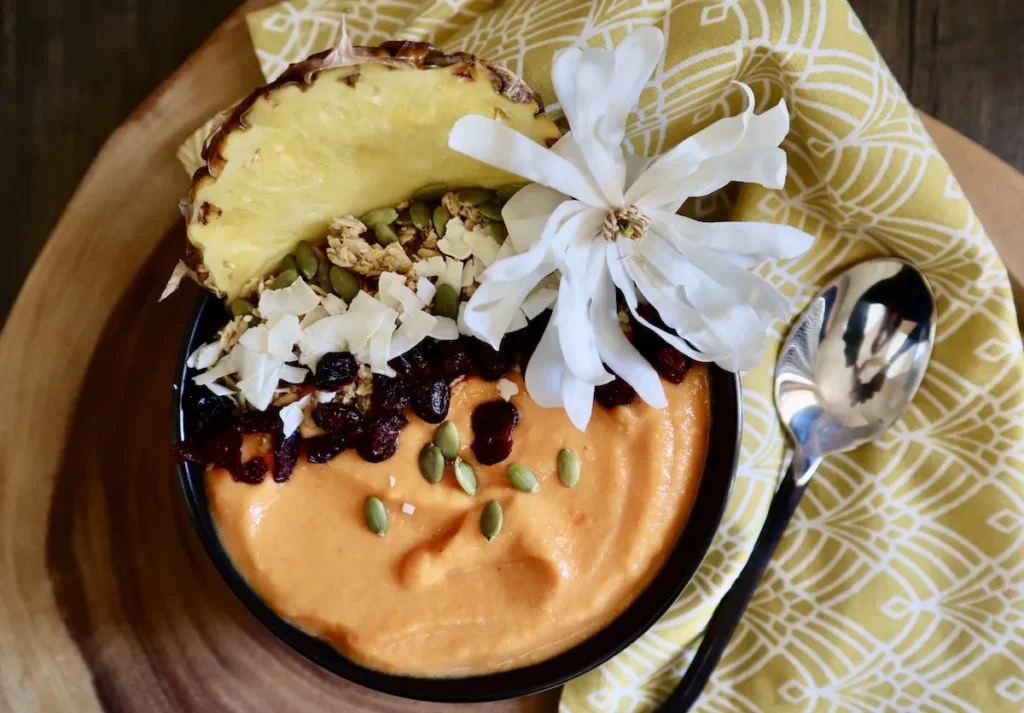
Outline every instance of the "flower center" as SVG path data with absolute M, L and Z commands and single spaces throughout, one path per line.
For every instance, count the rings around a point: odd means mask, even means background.
M 634 206 L 618 208 L 609 212 L 601 229 L 600 235 L 607 240 L 614 241 L 621 237 L 629 239 L 638 240 L 644 236 L 650 221 Z

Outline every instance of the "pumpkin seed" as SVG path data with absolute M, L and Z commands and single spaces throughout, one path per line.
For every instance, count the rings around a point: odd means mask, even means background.
M 446 184 L 431 184 L 416 191 L 413 196 L 414 199 L 420 201 L 433 201 L 438 200 L 444 196 L 448 191 Z
M 491 191 L 481 188 L 467 188 L 457 192 L 457 198 L 461 203 L 472 206 L 478 206 L 493 199 L 494 195 Z
M 381 223 L 373 225 L 374 232 L 376 236 L 378 243 L 383 246 L 389 245 L 398 241 L 398 235 L 390 225 Z
M 496 195 L 499 200 L 504 202 L 507 201 L 527 184 L 510 184 L 505 186 L 500 187 L 495 190 Z
M 437 233 L 439 238 L 443 238 L 445 234 L 448 221 L 451 219 L 451 216 L 444 206 L 439 206 L 434 209 L 432 219 L 433 225 Z
M 333 292 L 333 287 L 331 283 L 330 276 L 331 263 L 325 259 L 320 259 L 318 262 L 318 268 L 316 278 L 316 282 L 325 292 L 329 293 Z
M 245 299 L 239 298 L 232 301 L 229 305 L 229 309 L 233 317 L 244 316 L 250 314 L 255 310 L 255 306 L 249 301 Z
M 421 202 L 415 202 L 409 209 L 412 222 L 415 226 L 421 230 L 426 230 L 431 226 L 432 218 L 432 213 L 429 206 L 425 203 Z
M 396 221 L 397 224 L 401 226 L 408 226 L 413 224 L 411 214 L 409 208 L 406 208 L 399 212 Z
M 299 270 L 305 279 L 310 280 L 316 275 L 319 265 L 319 259 L 313 247 L 307 242 L 301 242 L 296 249 L 295 258 Z
M 433 309 L 435 315 L 447 317 L 451 319 L 457 319 L 459 307 L 459 296 L 449 284 L 443 284 L 438 286 L 437 290 L 434 296 Z
M 269 289 L 276 290 L 286 288 L 296 281 L 299 277 L 296 269 L 288 269 L 278 274 L 271 284 Z
M 487 540 L 493 540 L 499 533 L 502 527 L 503 521 L 503 511 L 499 501 L 493 500 L 486 504 L 482 512 L 480 520 L 480 528 L 482 533 Z
M 441 480 L 443 476 L 445 467 L 445 458 L 442 454 L 441 450 L 433 443 L 427 443 L 420 452 L 419 459 L 419 467 L 424 478 L 430 483 L 435 484 Z
M 478 211 L 485 217 L 493 221 L 502 221 L 501 205 L 492 201 L 483 203 L 476 207 Z
M 298 266 L 294 255 L 288 255 L 280 262 L 278 269 L 279 274 L 290 270 L 293 271 L 298 272 Z
M 390 224 L 396 221 L 398 217 L 398 212 L 393 208 L 380 208 L 369 211 L 359 219 L 363 224 L 369 226 L 375 226 L 379 224 Z
M 330 283 L 335 293 L 346 302 L 351 302 L 361 289 L 361 281 L 359 277 L 349 270 L 335 265 L 330 267 L 329 272 Z
M 480 228 L 481 231 L 495 239 L 499 244 L 503 244 L 508 235 L 507 227 L 501 222 L 488 222 Z
M 371 532 L 379 536 L 384 536 L 388 528 L 388 516 L 387 511 L 382 501 L 376 497 L 369 497 L 365 503 L 364 512 L 366 523 Z
M 434 436 L 433 443 L 439 450 L 446 461 L 452 461 L 457 457 L 460 449 L 460 441 L 459 434 L 455 425 L 450 421 L 446 421 L 437 428 Z
M 453 468 L 456 480 L 465 492 L 471 496 L 476 494 L 478 485 L 477 477 L 473 468 L 469 463 L 460 458 L 456 458 Z
M 562 483 L 568 488 L 572 488 L 578 483 L 580 476 L 580 464 L 579 457 L 571 449 L 562 449 L 559 453 L 557 459 L 557 472 Z
M 539 487 L 539 483 L 533 472 L 521 464 L 515 463 L 508 466 L 507 471 L 508 480 L 515 489 L 528 493 L 533 493 L 537 491 Z

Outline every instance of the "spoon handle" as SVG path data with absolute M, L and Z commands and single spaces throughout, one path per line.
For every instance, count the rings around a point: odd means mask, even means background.
M 692 661 L 675 690 L 662 707 L 662 712 L 685 713 L 696 702 L 722 655 L 773 555 L 810 479 L 821 458 L 809 459 L 798 451 L 795 455 L 772 500 L 765 521 L 747 562 L 732 586 L 717 606 L 705 630 L 703 639 Z

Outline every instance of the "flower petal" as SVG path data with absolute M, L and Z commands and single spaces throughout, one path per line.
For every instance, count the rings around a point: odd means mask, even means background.
M 519 190 L 502 208 L 502 218 L 508 232 L 506 244 L 510 242 L 517 252 L 526 252 L 539 239 L 553 211 L 562 203 L 571 200 L 568 196 L 547 187 L 536 184 L 531 184 Z
M 664 35 L 659 29 L 652 26 L 645 26 L 632 31 L 619 43 L 614 52 L 614 71 L 607 89 L 607 104 L 602 121 L 598 127 L 602 139 L 607 145 L 620 146 L 624 140 L 626 123 L 629 115 L 637 105 L 643 90 L 656 68 L 663 54 L 665 45 Z
M 727 252 L 759 258 L 773 258 L 790 259 L 805 253 L 813 244 L 815 237 L 789 225 L 760 222 L 703 222 L 662 210 L 652 210 L 647 212 L 650 218 L 664 222 L 682 236 L 699 245 L 720 252 Z
M 593 384 L 585 382 L 576 378 L 570 373 L 564 373 L 562 385 L 562 396 L 563 406 L 572 423 L 581 431 L 585 431 L 592 414 L 595 388 Z
M 645 402 L 655 408 L 665 408 L 668 404 L 663 385 L 657 372 L 626 337 L 618 320 L 615 286 L 607 267 L 603 265 L 598 283 L 598 290 L 591 307 L 591 316 L 601 357 L 614 373 L 627 382 Z
M 497 121 L 478 115 L 467 115 L 458 120 L 450 133 L 448 145 L 452 149 L 495 167 L 549 187 L 594 206 L 606 206 L 605 201 L 589 184 L 584 175 L 573 164 L 525 136 Z
M 626 170 L 620 141 L 606 144 L 600 133 L 601 124 L 607 113 L 609 94 L 616 89 L 611 86 L 615 67 L 615 53 L 609 50 L 592 47 L 588 47 L 583 50 L 577 70 L 576 115 L 570 126 L 583 155 L 590 175 L 609 205 L 622 205 Z M 641 89 L 646 78 L 641 81 Z
M 530 396 L 540 407 L 551 408 L 559 407 L 563 405 L 562 383 L 566 370 L 558 338 L 558 330 L 554 314 L 528 364 L 525 376 L 525 385 Z

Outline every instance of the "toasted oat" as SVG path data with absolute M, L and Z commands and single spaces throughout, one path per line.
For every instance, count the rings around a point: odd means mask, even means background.
M 361 235 L 366 232 L 367 228 L 361 221 L 350 215 L 336 218 L 331 222 L 328 233 L 329 237 L 346 238 L 357 238 Z
M 343 238 L 329 237 L 328 242 L 327 256 L 332 263 L 364 276 L 378 276 L 383 272 L 407 273 L 412 267 L 412 261 L 399 243 L 392 243 L 386 247 L 371 244 L 360 238 Z
M 444 195 L 441 202 L 450 215 L 455 216 L 462 217 L 466 224 L 466 228 L 470 230 L 477 225 L 482 223 L 486 220 L 477 208 L 461 202 L 455 192 L 449 192 Z

